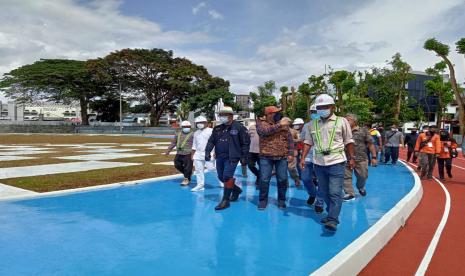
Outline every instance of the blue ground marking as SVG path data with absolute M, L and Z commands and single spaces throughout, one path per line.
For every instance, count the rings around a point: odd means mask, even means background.
M 238 202 L 232 204 L 231 208 L 221 212 L 215 212 L 214 207 L 219 201 L 221 191 L 211 174 L 207 177 L 208 189 L 203 193 L 192 193 L 186 188 L 181 188 L 177 179 L 148 184 L 29 200 L 0 202 L 0 275 L 100 275 L 104 274 L 119 275 L 139 274 L 166 275 L 307 275 L 329 260 L 377 221 L 413 188 L 414 178 L 403 165 L 385 165 L 371 170 L 367 188 L 368 196 L 342 205 L 341 223 L 336 234 L 327 233 L 319 223 L 321 217 L 305 204 L 307 197 L 305 190 L 292 188 L 288 192 L 288 208 L 284 211 L 277 209 L 275 186 L 270 191 L 270 203 L 266 211 L 257 211 L 258 193 L 255 189 L 253 176 L 241 183 L 248 185 Z

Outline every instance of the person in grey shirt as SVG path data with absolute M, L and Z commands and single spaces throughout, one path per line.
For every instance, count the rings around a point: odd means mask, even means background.
M 385 132 L 385 158 L 384 162 L 385 164 L 389 162 L 390 159 L 392 163 L 391 164 L 396 165 L 399 155 L 399 147 L 400 145 L 404 145 L 404 140 L 402 132 L 399 131 L 397 125 L 393 124 L 390 131 Z

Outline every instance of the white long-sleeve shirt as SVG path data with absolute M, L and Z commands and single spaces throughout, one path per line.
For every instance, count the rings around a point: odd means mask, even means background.
M 200 130 L 195 131 L 193 141 L 192 150 L 195 150 L 195 153 L 193 157 L 194 160 L 205 160 L 205 151 L 207 143 L 209 139 L 212 134 L 212 128 L 205 128 L 202 130 L 198 129 Z

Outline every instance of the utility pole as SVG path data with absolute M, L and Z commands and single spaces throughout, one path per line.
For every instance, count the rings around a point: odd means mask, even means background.
M 120 97 L 119 101 L 120 107 L 120 132 L 122 135 L 123 130 L 122 119 L 123 119 L 122 112 L 122 85 L 120 81 L 119 86 L 119 91 Z

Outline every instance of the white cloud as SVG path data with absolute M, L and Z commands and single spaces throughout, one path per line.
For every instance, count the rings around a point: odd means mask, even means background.
M 207 4 L 204 2 L 200 2 L 199 4 L 192 8 L 192 13 L 195 15 L 201 10 L 204 8 L 206 8 Z
M 456 54 L 454 42 L 463 36 L 464 23 L 460 10 L 465 11 L 464 0 L 443 0 L 439 6 L 435 0 L 414 0 L 410 1 L 398 0 L 386 1 L 376 0 L 344 16 L 340 15 L 307 25 L 293 31 L 285 30 L 273 41 L 260 45 L 252 58 L 242 59 L 227 54 L 208 51 L 189 53 L 187 56 L 204 65 L 213 72 L 231 81 L 233 91 L 242 93 L 249 92 L 265 81 L 272 79 L 279 85 L 293 85 L 297 86 L 311 75 L 323 73 L 326 65 L 330 65 L 334 69 L 361 70 L 377 67 L 386 66 L 386 62 L 398 51 L 414 70 L 423 71 L 440 60 L 435 54 L 423 49 L 423 42 L 430 37 L 435 37 L 451 46 L 451 58 L 456 66 L 458 80 L 462 83 L 465 78 L 465 58 Z
M 208 13 L 212 19 L 222 19 L 225 17 L 222 14 L 217 11 L 213 9 L 210 9 L 208 12 Z
M 97 0 L 86 6 L 82 6 L 71 0 L 43 0 L 39 1 L 15 0 L 1 0 L 0 17 L 3 21 L 0 25 L 0 75 L 19 65 L 27 64 L 42 58 L 57 58 L 86 59 L 104 55 L 112 51 L 123 48 L 170 48 L 186 44 L 201 44 L 211 42 L 215 40 L 204 33 L 188 33 L 173 31 L 164 31 L 158 24 L 141 18 L 122 15 L 118 9 L 120 0 Z

